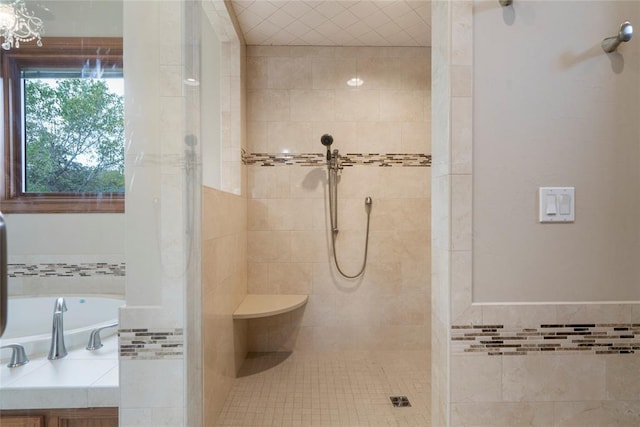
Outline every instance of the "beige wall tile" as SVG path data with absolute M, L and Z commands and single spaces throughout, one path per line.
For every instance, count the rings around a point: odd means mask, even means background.
M 273 230 L 308 230 L 313 228 L 313 199 L 268 199 L 268 229 Z
M 451 8 L 452 20 L 451 34 L 452 42 L 451 63 L 454 65 L 471 65 L 473 60 L 473 1 L 457 1 L 453 3 Z
M 423 122 L 402 122 L 401 147 L 401 151 L 405 153 L 424 153 L 431 154 L 431 122 L 429 116 L 428 120 Z
M 252 294 L 277 294 L 277 289 L 271 287 L 268 279 L 269 263 L 263 262 L 248 262 L 247 269 L 247 293 Z
M 605 385 L 606 359 L 598 355 L 564 355 L 554 356 L 541 355 L 533 357 L 504 357 L 502 377 L 503 385 L 503 401 L 563 401 L 602 400 L 606 398 Z
M 636 355 L 612 355 L 606 357 L 606 380 L 607 398 L 622 401 L 640 401 L 640 384 L 637 380 L 640 373 L 640 361 Z M 640 417 L 640 408 L 636 415 Z
M 311 59 L 303 57 L 287 57 L 283 58 L 268 58 L 268 87 L 274 89 L 303 89 L 311 87 L 312 83 L 312 63 Z
M 553 403 L 527 402 L 515 402 L 477 403 L 453 403 L 451 406 L 451 425 L 465 427 L 478 426 L 507 426 L 511 427 L 534 426 L 547 427 L 552 426 L 554 421 L 553 414 Z
M 293 90 L 289 91 L 290 103 L 291 108 L 290 113 L 290 120 L 294 122 L 305 122 L 330 121 L 335 120 L 335 93 L 331 90 L 310 90 Z
M 248 252 L 247 256 L 249 262 L 283 262 L 291 260 L 292 256 L 291 232 L 285 231 L 250 231 L 247 233 L 248 243 Z
M 389 153 L 402 151 L 402 137 L 403 123 L 399 122 L 372 122 L 370 123 L 358 123 L 357 130 L 356 145 L 353 151 L 361 153 Z M 377 98 L 374 105 L 378 109 Z
M 285 198 L 289 197 L 290 191 L 290 172 L 289 168 L 270 168 L 255 166 L 247 167 L 247 177 L 250 196 L 253 198 Z
M 324 231 L 291 231 L 291 253 L 288 259 L 294 262 L 301 262 L 305 263 L 312 262 L 321 262 L 327 260 L 327 241 Z
M 379 117 L 381 121 L 393 121 L 418 122 L 425 121 L 427 116 L 426 105 L 425 101 L 430 99 L 426 91 L 379 91 L 379 97 L 380 113 Z
M 312 61 L 313 78 L 312 89 L 348 89 L 347 81 L 352 78 L 357 77 L 357 66 L 355 58 L 314 58 Z
M 482 306 L 484 324 L 502 324 L 509 328 L 535 328 L 542 324 L 549 324 L 564 323 L 557 319 L 557 311 L 555 306 L 551 305 L 526 305 L 518 304 L 516 305 L 486 305 Z
M 268 130 L 271 122 L 248 121 L 246 125 L 247 151 L 255 153 L 263 153 L 268 152 L 269 148 Z
M 468 318 L 464 316 L 471 305 L 473 300 L 472 289 L 472 255 L 471 251 L 456 251 L 451 253 L 451 317 L 453 324 L 467 324 Z
M 269 88 L 268 81 L 268 59 L 264 57 L 249 57 L 245 60 L 247 61 L 247 72 L 246 79 L 247 89 L 265 89 Z
M 453 97 L 470 97 L 474 94 L 472 93 L 473 79 L 473 72 L 471 66 L 461 66 L 452 66 L 450 70 L 451 74 L 451 88 Z
M 452 175 L 451 180 L 451 190 L 452 194 L 451 209 L 451 246 L 453 250 L 472 250 L 472 206 L 471 202 L 472 184 L 472 179 L 471 175 Z
M 457 125 L 452 127 L 451 142 L 451 166 L 453 174 L 470 174 L 472 170 L 472 97 L 463 98 L 453 97 L 451 107 L 452 113 L 452 119 Z
M 502 400 L 502 357 L 497 356 L 475 355 L 453 355 L 451 359 L 451 400 L 453 403 L 470 402 L 494 402 Z
M 247 230 L 258 231 L 256 230 L 261 230 L 265 231 L 269 229 L 268 211 L 269 199 L 249 199 L 247 202 L 248 206 L 247 225 Z
M 310 294 L 312 289 L 313 264 L 309 263 L 279 263 L 275 264 L 269 264 L 268 273 L 268 277 L 269 287 L 273 289 L 277 289 L 280 294 Z
M 557 315 L 558 322 L 563 323 L 631 323 L 632 305 L 628 304 L 561 304 L 555 306 Z
M 299 108 L 299 103 L 294 104 L 290 102 L 289 92 L 285 90 L 261 90 L 249 89 L 247 92 L 247 115 L 251 121 L 282 121 L 289 120 L 290 116 L 290 111 L 294 108 Z
M 379 120 L 380 114 L 380 100 L 377 92 L 355 89 L 349 90 L 335 90 L 335 117 L 336 121 L 356 122 L 375 122 Z
M 320 143 L 320 135 L 316 135 L 313 131 L 313 123 L 309 122 L 293 122 L 286 121 L 282 122 L 268 122 L 267 132 L 263 136 L 267 144 L 264 152 L 271 153 L 299 153 L 320 152 L 322 147 Z
M 636 400 L 625 400 L 619 401 L 601 401 L 579 402 L 564 402 L 555 404 L 555 426 L 562 427 L 605 426 L 630 427 L 640 425 L 640 403 Z
M 290 193 L 292 198 L 302 198 L 323 199 L 325 196 L 325 190 L 327 183 L 327 172 L 325 167 L 301 167 L 297 168 L 291 168 L 290 174 Z

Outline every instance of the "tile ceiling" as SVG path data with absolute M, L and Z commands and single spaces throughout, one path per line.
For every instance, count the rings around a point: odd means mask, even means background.
M 431 2 L 427 0 L 344 0 L 318 1 L 293 0 L 231 0 L 247 45 L 305 45 L 356 46 L 431 46 Z

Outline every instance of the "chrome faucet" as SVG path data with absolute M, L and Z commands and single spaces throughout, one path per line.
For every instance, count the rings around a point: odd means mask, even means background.
M 67 352 L 64 340 L 63 313 L 67 311 L 67 307 L 63 297 L 58 297 L 54 305 L 53 321 L 52 332 L 51 345 L 48 357 L 49 360 L 59 359 L 66 356 Z
M 86 350 L 92 351 L 97 350 L 103 347 L 101 340 L 100 332 L 104 329 L 110 328 L 118 326 L 118 322 L 117 322 L 98 328 L 94 329 L 91 331 L 89 340 L 87 345 Z
M 26 354 L 25 350 L 23 346 L 19 344 L 8 344 L 10 345 L 1 346 L 0 349 L 10 348 L 13 349 L 11 359 L 7 366 L 10 368 L 18 367 L 24 365 L 29 362 L 29 360 Z

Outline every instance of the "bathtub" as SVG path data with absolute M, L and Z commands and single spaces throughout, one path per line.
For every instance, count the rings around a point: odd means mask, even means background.
M 23 345 L 29 357 L 48 353 L 51 339 L 53 308 L 57 297 L 10 297 L 8 304 L 8 319 L 6 331 L 0 340 L 0 345 L 16 343 Z M 118 313 L 118 308 L 124 305 L 124 300 L 117 298 L 92 296 L 90 297 L 64 297 L 68 310 L 64 315 L 65 344 L 68 349 L 82 346 L 86 346 L 91 330 L 117 321 Z M 116 334 L 118 327 L 104 329 L 100 336 L 105 337 Z M 11 352 L 3 349 L 2 360 L 10 359 Z

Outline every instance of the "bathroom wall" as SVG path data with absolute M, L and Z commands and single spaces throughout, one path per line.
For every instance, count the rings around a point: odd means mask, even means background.
M 575 106 L 578 116 L 596 105 L 606 91 L 593 91 L 592 72 L 601 78 L 596 85 L 609 86 L 637 69 L 621 48 L 620 55 L 605 56 L 599 49 L 600 40 L 609 33 L 584 37 L 585 48 L 577 48 L 572 37 L 568 43 L 574 48 L 562 48 L 564 38 L 553 38 L 555 26 L 579 16 L 589 28 L 600 27 L 599 18 L 610 20 L 614 33 L 622 20 L 637 16 L 630 2 L 514 2 L 513 6 L 503 10 L 497 2 L 436 2 L 433 13 L 447 22 L 434 28 L 434 87 L 445 86 L 434 91 L 434 107 L 444 119 L 438 126 L 443 138 L 434 138 L 434 248 L 433 279 L 434 327 L 434 390 L 433 425 L 637 425 L 640 421 L 638 389 L 631 380 L 638 371 L 636 338 L 639 309 L 633 301 L 565 301 L 564 289 L 572 289 L 574 300 L 595 288 L 568 275 L 562 257 L 542 266 L 548 278 L 563 277 L 562 291 L 548 290 L 539 303 L 477 302 L 476 258 L 489 248 L 475 243 L 486 238 L 486 233 L 476 233 L 476 227 L 486 227 L 487 216 L 475 210 L 495 198 L 475 189 L 477 168 L 486 139 L 480 137 L 489 127 L 505 150 L 491 160 L 493 168 L 501 172 L 501 186 L 492 189 L 511 188 L 510 181 L 521 182 L 520 174 L 541 173 L 528 183 L 536 189 L 545 178 L 585 180 L 586 173 L 596 176 L 621 152 L 634 153 L 630 147 L 619 146 L 602 155 L 603 166 L 587 167 L 602 147 L 589 139 L 573 155 L 585 163 L 580 169 L 574 166 L 559 174 L 555 157 L 546 157 L 550 147 L 541 139 L 533 143 L 550 126 L 566 132 L 562 118 L 573 126 L 572 96 L 560 90 L 535 103 L 538 93 L 557 83 L 545 77 L 521 87 L 520 75 L 527 75 L 527 58 L 543 59 L 534 65 L 543 77 L 555 69 L 560 81 L 568 74 L 590 70 L 579 84 L 585 83 L 586 100 L 577 94 L 580 104 Z M 537 38 L 526 40 L 528 49 L 500 70 L 500 79 L 493 73 L 490 77 L 477 66 L 483 64 L 480 54 L 494 55 L 473 50 L 478 41 L 505 25 L 511 42 L 517 45 L 520 25 L 536 29 Z M 535 224 L 535 191 L 522 189 L 523 195 L 503 199 L 493 207 L 495 216 L 505 200 L 511 203 L 494 233 L 505 234 L 512 221 Z M 537 262 L 535 250 L 545 246 L 548 233 L 542 231 L 521 240 L 504 258 L 490 265 L 498 278 L 507 263 Z M 489 113 L 478 108 L 489 108 L 478 97 L 492 88 L 505 85 L 526 96 L 505 100 L 491 92 L 492 102 L 498 108 L 505 103 L 513 103 L 508 115 L 492 122 L 479 121 Z M 581 236 L 571 236 L 559 225 L 554 231 L 571 250 L 568 258 L 585 253 Z M 520 285 L 527 282 L 530 270 L 522 268 L 513 282 L 501 284 L 500 290 L 508 294 L 512 286 L 521 290 L 524 299 L 532 297 Z M 512 168 L 512 163 L 521 164 L 513 147 L 525 141 L 522 155 L 536 167 Z M 591 298 L 599 298 L 610 285 L 627 293 L 627 288 L 606 280 L 597 285 Z M 605 117 L 587 116 L 582 126 L 614 120 L 611 109 Z M 595 220 L 587 211 L 595 207 L 583 206 L 577 213 L 575 222 Z M 475 25 L 486 18 L 495 21 L 490 29 Z M 601 229 L 588 230 L 597 242 Z M 557 147 L 575 142 L 554 140 Z M 579 193 L 587 197 L 594 197 L 588 188 Z M 524 126 L 524 130 L 511 129 L 516 124 Z M 619 173 L 630 172 L 621 164 Z M 548 50 L 557 54 L 551 62 Z M 516 132 L 506 139 L 504 131 Z M 580 267 L 589 268 L 585 260 Z M 529 117 L 533 123 L 519 117 Z
M 249 351 L 414 350 L 425 350 L 429 347 L 430 324 L 429 307 L 430 173 L 430 50 L 426 48 L 371 48 L 247 46 L 247 151 L 245 160 L 248 166 L 248 293 L 310 294 L 307 306 L 291 313 L 249 322 Z M 331 261 L 327 198 L 327 174 L 320 136 L 325 133 L 333 134 L 334 146 L 352 162 L 342 170 L 339 187 L 339 232 L 337 250 L 342 269 L 353 275 L 360 268 L 364 250 L 366 220 L 364 197 L 373 197 L 368 265 L 364 276 L 356 280 L 342 279 Z M 346 81 L 357 76 L 365 83 L 357 88 L 347 86 Z
M 640 301 L 640 220 L 640 194 L 635 186 L 640 180 L 640 146 L 637 142 L 639 130 L 637 118 L 640 107 L 640 45 L 637 41 L 621 44 L 617 53 L 606 55 L 600 46 L 602 39 L 616 34 L 622 21 L 640 21 L 640 3 L 632 2 L 520 2 L 512 7 L 513 18 L 506 17 L 487 2 L 478 2 L 474 19 L 475 36 L 474 89 L 474 302 L 602 301 Z M 571 224 L 538 224 L 538 187 L 562 187 L 576 187 L 576 221 Z M 567 32 L 567 18 L 577 16 L 581 18 Z M 501 78 L 496 78 L 495 69 L 501 70 Z M 514 251 L 521 253 L 521 257 L 511 257 Z
M 247 240 L 246 221 L 247 217 L 246 198 L 210 188 L 203 187 L 203 203 L 202 296 L 202 306 L 203 320 L 202 334 L 204 363 L 203 374 L 204 425 L 213 425 L 224 403 L 233 381 L 247 351 L 246 322 L 234 322 L 232 318 L 233 313 L 247 293 L 247 269 L 246 256 Z

